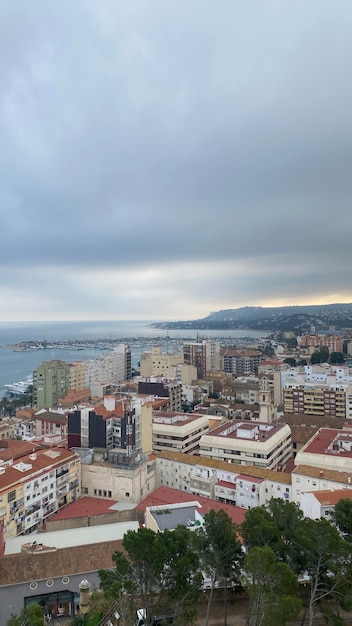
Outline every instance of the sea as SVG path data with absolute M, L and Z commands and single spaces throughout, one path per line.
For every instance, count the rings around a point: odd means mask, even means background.
M 99 358 L 119 343 L 129 343 L 132 355 L 132 367 L 138 367 L 141 354 L 159 345 L 165 353 L 181 352 L 183 341 L 199 338 L 217 339 L 225 341 L 227 345 L 246 345 L 255 344 L 270 334 L 259 331 L 239 330 L 167 330 L 155 328 L 152 321 L 120 321 L 82 321 L 50 322 L 0 322 L 0 398 L 7 394 L 4 385 L 26 379 L 44 361 L 59 359 L 69 363 Z M 36 342 L 47 342 L 46 349 L 33 349 L 22 351 L 15 351 L 14 346 L 21 342 Z M 67 342 L 73 342 L 73 348 L 61 347 Z

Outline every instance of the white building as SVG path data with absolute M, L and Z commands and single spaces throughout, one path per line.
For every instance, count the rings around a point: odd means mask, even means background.
M 264 505 L 269 502 L 271 498 L 279 498 L 290 501 L 291 497 L 291 475 L 287 473 L 268 470 L 251 466 L 244 467 L 240 465 L 193 455 L 165 451 L 157 454 L 156 465 L 156 483 L 157 487 L 163 486 L 172 488 L 198 496 L 215 499 L 227 504 L 233 504 L 246 509 L 255 506 Z
M 242 421 L 238 422 L 229 421 L 201 437 L 200 444 L 200 454 L 207 457 L 244 465 L 251 465 L 268 469 L 283 469 L 292 455 L 291 431 L 288 425 L 282 424 L 270 424 L 259 422 Z
M 335 506 L 341 499 L 347 499 L 352 500 L 352 489 L 336 489 L 338 490 L 333 490 L 310 492 L 305 492 L 301 494 L 300 503 L 300 507 L 305 517 L 313 519 L 318 519 L 322 518 L 326 519 L 330 519 L 333 512 L 334 512 Z
M 88 361 L 85 363 L 86 381 L 86 387 L 88 388 L 97 383 L 106 383 L 116 385 L 131 378 L 131 352 L 129 346 L 126 344 L 121 344 L 109 353 L 102 356 L 101 358 Z
M 209 419 L 207 415 L 193 413 L 169 413 L 155 412 L 153 416 L 153 451 L 172 450 L 185 453 L 191 453 L 198 450 L 200 440 L 203 434 L 209 431 Z
M 275 398 L 279 398 L 284 407 L 285 412 L 294 412 L 303 414 L 330 415 L 335 415 L 345 419 L 352 419 L 352 375 L 348 367 L 344 367 L 324 365 L 308 365 L 303 368 L 298 367 L 274 373 L 274 390 Z

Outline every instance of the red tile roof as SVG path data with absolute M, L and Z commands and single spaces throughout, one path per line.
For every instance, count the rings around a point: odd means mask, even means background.
M 241 480 L 249 482 L 258 483 L 264 482 L 262 478 L 254 477 L 253 477 L 248 474 L 244 475 L 245 474 L 241 474 L 236 477 L 236 480 Z
M 221 502 L 197 495 L 180 491 L 167 487 L 159 487 L 136 507 L 136 510 L 145 511 L 147 507 L 156 506 L 177 504 L 177 503 L 198 501 L 201 506 L 201 511 L 202 515 L 212 510 L 218 511 L 222 509 L 227 513 L 234 523 L 239 525 L 243 523 L 246 511 L 243 509 L 235 506 L 222 503 Z
M 321 505 L 335 505 L 342 499 L 347 499 L 352 500 L 352 490 L 346 489 L 341 489 L 337 490 L 330 490 L 320 491 L 314 492 L 314 495 Z
M 335 440 L 347 438 L 352 442 L 352 431 L 342 431 L 338 429 L 325 428 L 321 428 L 303 448 L 301 452 L 317 454 L 327 454 L 333 456 L 352 458 L 352 452 L 340 448 L 335 451 L 332 449 L 332 445 Z
M 216 485 L 217 486 L 223 487 L 235 490 L 236 489 L 236 485 L 237 484 L 233 483 L 227 481 L 221 480 L 217 482 Z
M 117 502 L 114 500 L 110 500 L 85 496 L 70 504 L 52 516 L 50 518 L 50 522 L 54 521 L 77 518 L 87 516 L 99 515 L 114 512 L 111 508 Z
M 78 457 L 75 453 L 70 451 L 65 448 L 60 448 L 55 448 L 35 450 L 35 455 L 27 455 L 19 457 L 14 464 L 5 467 L 5 472 L 0 475 L 0 490 L 4 490 L 20 482 L 27 483 L 26 479 L 32 480 L 34 473 L 40 474 L 63 463 L 77 459 Z M 15 468 L 17 464 L 23 464 L 20 469 Z
M 14 440 L 10 439 L 0 440 L 0 460 L 5 461 L 12 459 L 18 459 L 23 456 L 27 454 L 31 453 L 35 451 L 39 448 L 39 445 L 29 441 Z

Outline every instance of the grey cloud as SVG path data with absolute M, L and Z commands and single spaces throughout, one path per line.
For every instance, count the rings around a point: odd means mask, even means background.
M 352 17 L 349 1 L 335 0 L 334 4 L 311 0 L 287 4 L 273 0 L 253 3 L 169 0 L 119 2 L 109 0 L 50 3 L 13 0 L 0 6 L 0 76 L 3 87 L 0 97 L 0 215 L 3 235 L 0 250 L 3 284 L 26 266 L 31 270 L 34 290 L 46 289 L 51 302 L 55 302 L 55 290 L 35 278 L 41 265 L 50 268 L 61 293 L 76 293 L 65 274 L 78 277 L 86 267 L 120 271 L 159 266 L 165 269 L 165 285 L 169 268 L 174 267 L 179 295 L 197 294 L 198 301 L 212 309 L 231 305 L 232 297 L 243 304 L 267 301 L 285 291 L 280 267 L 292 266 L 290 291 L 297 299 L 316 294 L 308 285 L 318 285 L 317 294 L 348 293 L 349 280 L 343 268 L 351 262 L 349 239 L 352 224 L 350 163 L 352 149 L 350 72 Z M 181 263 L 205 263 L 254 264 L 270 268 L 266 277 L 241 278 L 235 270 L 233 278 L 218 276 L 212 298 L 206 280 L 198 273 L 193 285 L 176 277 Z M 89 301 L 89 291 L 82 285 L 79 298 Z M 109 306 L 108 298 L 101 300 L 101 307 Z M 305 258 L 305 277 L 300 271 Z

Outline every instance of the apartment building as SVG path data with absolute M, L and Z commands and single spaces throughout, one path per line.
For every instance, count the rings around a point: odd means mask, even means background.
M 64 397 L 69 389 L 70 373 L 70 368 L 66 362 L 58 360 L 44 361 L 33 373 L 33 404 L 39 409 L 48 409 L 58 406 L 60 398 Z
M 86 374 L 85 383 L 86 388 L 99 383 L 113 385 L 117 385 L 124 381 L 131 379 L 132 375 L 131 358 L 131 351 L 128 344 L 121 344 L 107 354 L 105 354 L 100 358 L 85 362 L 85 370 Z
M 241 376 L 251 374 L 257 375 L 260 362 L 262 358 L 262 353 L 257 350 L 240 350 L 233 348 L 232 348 L 221 351 L 221 361 L 222 365 L 221 369 L 228 374 L 235 376 Z
M 345 489 L 352 490 L 352 471 L 346 471 L 316 467 L 309 465 L 297 465 L 292 472 L 292 492 L 291 499 L 302 508 L 303 504 L 302 497 L 308 493 L 314 493 L 318 491 L 329 491 L 332 493 L 338 490 Z
M 218 371 L 221 369 L 220 352 L 220 342 L 203 340 L 201 341 L 183 343 L 183 351 L 184 363 L 186 364 L 195 366 L 197 370 L 197 379 L 206 379 L 208 371 Z
M 191 386 L 197 379 L 197 368 L 193 365 L 182 363 L 178 363 L 174 368 L 174 376 L 176 380 L 184 385 Z
M 9 459 L 0 465 L 0 519 L 3 523 L 4 535 L 5 540 L 21 534 L 27 534 L 41 527 L 45 521 L 46 517 L 80 496 L 80 460 L 78 455 L 63 448 L 52 448 L 45 450 L 37 449 L 33 452 L 16 459 Z
M 162 377 L 150 377 L 149 379 L 138 382 L 138 394 L 143 394 L 152 395 L 157 398 L 168 398 L 169 402 L 169 410 L 172 412 L 177 412 L 182 410 L 183 390 L 182 383 Z
M 182 412 L 169 413 L 155 412 L 153 415 L 153 451 L 159 451 L 168 449 L 186 453 L 191 453 L 198 450 L 200 440 L 203 434 L 209 431 L 208 416 L 194 413 L 180 413 Z
M 173 354 L 163 353 L 160 347 L 154 347 L 151 352 L 146 352 L 141 355 L 140 366 L 140 375 L 145 378 L 156 376 L 160 376 L 168 378 L 174 378 L 174 370 L 176 366 L 183 363 L 183 354 Z
M 343 352 L 343 336 L 339 334 L 304 334 L 299 339 L 299 347 L 311 347 L 315 349 L 318 349 L 322 347 L 327 347 L 330 353 L 333 352 Z
M 59 411 L 50 411 L 42 410 L 35 415 L 35 434 L 37 438 L 45 437 L 50 435 L 54 435 L 60 438 L 60 440 L 66 440 L 67 434 L 67 430 L 68 421 L 67 414 Z
M 118 455 L 112 449 L 103 460 L 96 460 L 93 458 L 91 463 L 86 463 L 82 464 L 82 494 L 95 497 L 111 498 L 115 501 L 133 503 L 138 503 L 144 498 L 155 490 L 156 483 L 155 476 L 155 461 L 146 456 L 129 464 L 120 464 Z
M 276 398 L 280 397 L 283 404 L 285 413 L 300 413 L 304 415 L 330 416 L 345 419 L 352 419 L 352 377 L 348 368 L 342 367 L 318 366 L 306 366 L 302 368 L 294 368 L 279 372 L 274 378 L 274 393 Z M 280 384 L 280 390 L 277 389 Z
M 201 455 L 211 458 L 243 465 L 251 465 L 268 469 L 283 469 L 292 455 L 291 429 L 286 424 L 271 424 L 260 422 L 255 423 L 241 420 L 228 422 L 219 426 L 207 434 L 202 435 L 199 445 Z
M 157 453 L 156 464 L 156 486 L 171 487 L 180 491 L 217 500 L 224 503 L 238 506 L 246 509 L 267 504 L 271 498 L 279 498 L 290 501 L 291 497 L 291 475 L 286 473 L 268 470 L 248 465 L 245 470 L 242 465 L 193 455 L 167 451 Z
M 259 380 L 253 377 L 242 377 L 235 380 L 231 388 L 232 392 L 234 395 L 237 402 L 242 402 L 246 404 L 257 404 L 259 400 L 259 393 L 260 387 Z M 227 392 L 224 393 L 225 397 L 229 397 Z
M 124 452 L 126 457 L 126 461 L 130 461 L 135 452 L 135 430 L 134 413 L 131 407 L 130 400 L 122 400 L 117 402 L 114 396 L 109 396 L 104 398 L 104 402 L 98 406 L 76 409 L 68 414 L 68 448 L 97 448 L 110 449 L 117 448 Z
M 333 491 L 329 490 L 303 493 L 301 495 L 300 507 L 305 517 L 308 517 L 312 519 L 330 519 L 334 511 L 336 504 L 342 499 L 347 499 L 352 500 L 352 489 L 338 489 Z
M 83 391 L 86 387 L 86 373 L 85 364 L 82 360 L 77 362 L 69 363 L 69 389 L 76 391 Z
M 320 428 L 301 449 L 296 455 L 295 460 L 296 465 L 312 466 L 323 470 L 334 470 L 352 473 L 352 430 L 348 428 L 341 429 L 325 428 Z

